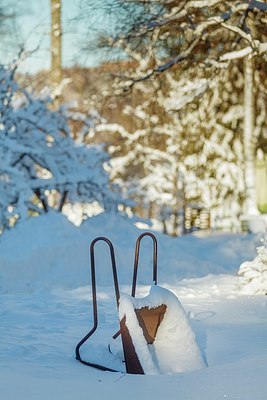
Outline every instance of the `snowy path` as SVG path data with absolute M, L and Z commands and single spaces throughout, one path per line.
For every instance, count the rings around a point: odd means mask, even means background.
M 0 398 L 4 400 L 19 400 L 90 399 L 144 399 L 215 400 L 220 399 L 265 400 L 267 395 L 266 371 L 267 367 L 267 299 L 263 296 L 252 297 L 238 296 L 235 290 L 235 278 L 229 275 L 209 276 L 202 278 L 181 281 L 176 287 L 167 286 L 176 293 L 188 313 L 199 344 L 207 360 L 209 367 L 199 371 L 168 376 L 132 376 L 119 373 L 102 372 L 79 364 L 74 357 L 74 346 L 90 328 L 90 296 L 86 287 L 70 291 L 62 290 L 51 293 L 17 294 L 0 295 L 0 339 Z M 104 343 L 117 329 L 113 288 L 101 288 L 99 294 L 100 334 L 94 339 L 99 343 Z M 141 292 L 145 292 L 146 287 L 141 287 Z M 124 291 L 130 291 L 125 286 Z

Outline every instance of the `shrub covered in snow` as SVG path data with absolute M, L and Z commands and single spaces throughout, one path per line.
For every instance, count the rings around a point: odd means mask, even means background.
M 258 255 L 256 257 L 253 261 L 249 261 L 242 263 L 240 267 L 238 272 L 239 278 L 239 283 L 242 293 L 247 294 L 256 294 L 267 295 L 267 247 L 262 246 L 257 248 Z
M 108 176 L 102 165 L 107 159 L 107 155 L 100 146 L 88 146 L 75 143 L 71 135 L 63 110 L 52 111 L 49 105 L 49 99 L 40 99 L 35 97 L 19 87 L 14 78 L 15 68 L 9 69 L 0 66 L 0 157 L 1 161 L 0 178 L 0 233 L 5 228 L 13 225 L 17 220 L 27 217 L 30 213 L 41 214 L 52 208 L 61 211 L 63 206 L 67 201 L 73 203 L 77 201 L 85 203 L 96 201 L 105 209 L 116 205 L 116 196 L 110 191 Z

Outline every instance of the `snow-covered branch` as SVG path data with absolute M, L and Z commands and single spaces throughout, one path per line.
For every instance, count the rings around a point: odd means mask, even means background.
M 263 43 L 257 43 L 257 45 L 256 49 L 249 46 L 243 48 L 239 50 L 229 52 L 224 54 L 225 55 L 220 56 L 220 61 L 229 61 L 231 60 L 243 58 L 249 55 L 253 55 L 253 56 L 262 54 L 267 52 L 267 42 Z
M 175 4 L 166 5 L 166 13 L 140 26 L 134 25 L 129 34 L 119 36 L 113 43 L 123 49 L 131 58 L 134 54 L 134 59 L 139 62 L 139 66 L 133 71 L 124 76 L 122 85 L 127 88 L 132 88 L 134 84 L 145 81 L 156 75 L 163 73 L 177 65 L 193 59 L 215 66 L 228 61 L 245 57 L 250 54 L 260 55 L 266 52 L 266 42 L 258 37 L 254 37 L 253 31 L 249 30 L 244 22 L 249 12 L 254 11 L 258 13 L 256 18 L 262 18 L 262 14 L 266 9 L 266 4 L 259 1 L 225 1 L 219 0 L 205 1 L 184 1 L 179 7 Z M 177 44 L 177 50 L 173 51 L 176 55 L 170 57 L 166 56 L 167 61 L 162 62 L 162 54 L 167 53 L 166 46 L 168 39 Z M 142 39 L 145 47 L 150 49 L 143 54 L 140 50 L 140 46 L 136 46 L 134 40 L 139 34 Z M 245 48 L 241 39 L 250 44 Z M 153 29 L 156 34 L 153 38 Z M 206 48 L 211 49 L 206 52 Z M 222 4 L 224 9 L 222 13 Z
M 48 106 L 48 101 L 35 98 L 24 90 L 21 90 L 14 80 L 13 71 L 0 66 L 0 156 L 1 160 L 0 175 L 0 232 L 6 227 L 12 226 L 17 219 L 26 218 L 32 212 L 47 212 L 52 207 L 61 211 L 66 201 L 88 203 L 96 201 L 104 208 L 109 207 L 117 207 L 118 198 L 110 189 L 109 178 L 103 164 L 108 161 L 108 155 L 103 151 L 101 146 L 87 146 L 83 144 L 78 144 L 73 140 L 68 127 L 66 117 L 62 111 L 52 112 Z

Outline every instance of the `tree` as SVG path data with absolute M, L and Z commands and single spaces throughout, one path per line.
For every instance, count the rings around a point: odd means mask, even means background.
M 62 72 L 61 51 L 61 39 L 62 35 L 61 22 L 61 0 L 51 0 L 51 81 L 54 86 L 59 86 L 62 79 Z
M 257 141 L 260 133 L 255 124 L 255 118 L 256 106 L 254 100 L 255 89 L 253 86 L 255 70 L 266 59 L 267 43 L 266 13 L 267 9 L 267 4 L 261 1 L 224 1 L 220 0 L 172 1 L 164 2 L 160 0 L 135 0 L 126 2 L 116 1 L 116 8 L 120 3 L 122 10 L 129 9 L 128 19 L 125 18 L 124 31 L 115 32 L 112 37 L 106 39 L 105 45 L 119 47 L 138 60 L 138 65 L 131 71 L 125 72 L 123 80 L 123 88 L 131 88 L 135 84 L 156 77 L 178 65 L 184 70 L 189 69 L 196 71 L 200 68 L 205 76 L 213 79 L 222 68 L 226 70 L 234 64 L 239 66 L 240 60 L 244 59 L 244 66 L 243 71 L 245 79 L 243 132 L 244 178 L 246 190 L 245 214 L 253 214 L 257 211 L 255 194 L 254 163 Z M 140 11 L 134 15 L 131 14 L 133 8 Z M 142 18 L 135 17 L 139 15 L 142 8 Z
M 98 131 L 107 131 L 112 164 L 111 174 L 114 179 L 124 185 L 124 189 L 153 215 L 153 209 L 167 209 L 172 221 L 176 220 L 177 207 L 194 202 L 211 210 L 212 226 L 219 219 L 228 219 L 228 225 L 239 227 L 241 213 L 251 214 L 255 212 L 254 160 L 257 147 L 266 143 L 266 86 L 266 4 L 259 1 L 181 1 L 139 0 L 125 1 L 115 0 L 105 3 L 110 15 L 119 15 L 119 20 L 106 35 L 102 31 L 98 44 L 103 48 L 119 48 L 133 61 L 116 64 L 118 71 L 113 74 L 113 85 L 107 90 L 111 105 L 123 101 L 114 99 L 114 94 L 122 95 L 125 102 L 121 115 L 114 109 L 118 123 L 100 125 Z M 175 222 L 170 233 L 178 232 Z M 249 63 L 252 67 L 249 75 L 247 67 Z M 126 92 L 131 99 L 127 105 Z
M 204 78 L 200 72 L 196 75 L 188 70 L 181 75 L 179 69 L 168 71 L 156 79 L 136 83 L 132 89 L 132 103 L 124 97 L 125 104 L 120 115 L 127 116 L 127 120 L 121 118 L 117 123 L 102 123 L 97 126 L 97 132 L 107 132 L 106 140 L 111 143 L 108 147 L 111 155 L 111 166 L 110 173 L 113 180 L 121 185 L 129 196 L 134 198 L 138 205 L 137 210 L 144 209 L 147 213 L 141 212 L 142 216 L 155 218 L 162 221 L 162 229 L 170 234 L 175 235 L 183 232 L 182 215 L 185 208 L 195 206 L 210 209 L 212 225 L 220 227 L 222 219 L 232 220 L 231 224 L 238 226 L 238 220 L 242 211 L 244 196 L 242 144 L 242 96 L 243 85 L 242 74 L 237 67 L 230 71 L 221 71 L 215 79 Z
M 118 197 L 109 190 L 109 178 L 102 165 L 109 159 L 100 146 L 88 146 L 75 143 L 70 134 L 64 109 L 52 112 L 49 108 L 49 100 L 37 98 L 20 88 L 14 79 L 15 68 L 7 69 L 0 66 L 0 155 L 1 159 L 0 182 L 0 231 L 13 225 L 17 220 L 26 218 L 31 214 L 39 214 L 47 212 L 52 208 L 61 211 L 66 202 L 75 202 L 88 203 L 96 201 L 105 209 L 117 209 Z

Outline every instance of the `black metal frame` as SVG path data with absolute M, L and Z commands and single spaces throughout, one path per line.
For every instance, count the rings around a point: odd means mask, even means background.
M 77 360 L 86 365 L 105 371 L 117 372 L 117 371 L 104 366 L 98 364 L 92 363 L 82 360 L 80 353 L 80 348 L 93 334 L 96 330 L 98 325 L 97 300 L 96 291 L 96 282 L 95 265 L 94 248 L 95 244 L 99 241 L 103 241 L 107 243 L 110 249 L 110 251 L 112 266 L 114 284 L 116 299 L 117 307 L 119 307 L 119 301 L 120 295 L 118 282 L 116 265 L 114 248 L 110 240 L 104 237 L 98 237 L 91 242 L 90 249 L 91 271 L 92 294 L 93 310 L 93 321 L 94 321 L 92 329 L 88 333 L 77 345 L 75 351 Z
M 157 242 L 156 238 L 152 233 L 148 232 L 145 232 L 139 236 L 136 242 L 135 255 L 134 263 L 134 267 L 132 283 L 132 289 L 131 296 L 135 298 L 136 289 L 137 277 L 138 267 L 139 257 L 140 245 L 142 238 L 146 236 L 150 236 L 152 238 L 153 242 L 153 281 L 156 286 L 157 282 Z
M 110 240 L 105 237 L 98 237 L 93 240 L 90 246 L 91 275 L 92 292 L 93 314 L 93 326 L 92 328 L 77 345 L 75 351 L 77 360 L 86 365 L 105 371 L 118 372 L 116 370 L 97 364 L 86 361 L 81 358 L 80 353 L 80 347 L 93 335 L 96 330 L 98 326 L 97 298 L 96 289 L 96 282 L 95 261 L 94 250 L 95 244 L 99 241 L 103 241 L 107 243 L 109 247 L 110 251 L 114 284 L 117 308 L 119 308 L 119 302 L 120 294 L 117 273 L 114 248 Z M 156 286 L 157 282 L 157 242 L 156 238 L 151 232 L 145 232 L 139 236 L 136 242 L 134 264 L 131 295 L 135 298 L 137 279 L 138 266 L 139 258 L 140 244 L 143 237 L 148 236 L 152 237 L 153 243 L 153 281 Z M 115 339 L 121 334 L 120 330 L 112 337 Z

